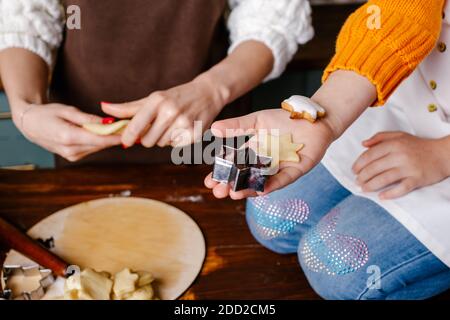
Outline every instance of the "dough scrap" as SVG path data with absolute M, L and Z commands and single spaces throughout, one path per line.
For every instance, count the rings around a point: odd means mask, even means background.
M 103 136 L 113 135 L 117 134 L 118 135 L 122 133 L 124 133 L 123 132 L 130 122 L 130 120 L 120 120 L 122 121 L 118 121 L 111 124 L 106 124 L 92 123 L 84 124 L 83 127 L 86 130 L 92 133 Z
M 80 274 L 76 274 L 68 278 L 65 283 L 65 298 L 69 300 L 110 300 L 110 294 L 113 284 L 112 280 L 97 272 L 91 269 L 84 269 Z
M 143 271 L 133 272 L 127 268 L 112 276 L 106 272 L 97 272 L 91 269 L 87 269 L 66 279 L 64 287 L 64 300 L 149 300 L 156 299 L 151 283 L 155 280 L 151 273 Z
M 140 287 L 142 287 L 150 284 L 154 281 L 154 277 L 153 276 L 150 272 L 142 271 L 137 271 L 136 273 L 138 274 L 139 278 L 137 282 L 137 286 Z
M 152 286 L 148 285 L 146 285 L 144 286 L 139 288 L 129 295 L 128 296 L 126 299 L 127 300 L 150 300 L 153 298 L 154 294 L 154 292 Z
M 139 278 L 138 274 L 134 273 L 130 273 L 132 272 L 127 268 L 117 273 L 114 277 L 114 282 L 113 291 L 116 297 L 120 298 L 120 299 L 124 298 L 124 295 L 133 293 L 136 289 L 136 282 L 137 282 Z

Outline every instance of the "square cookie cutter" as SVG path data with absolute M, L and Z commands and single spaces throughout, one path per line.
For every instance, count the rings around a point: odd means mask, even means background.
M 9 265 L 3 266 L 2 278 L 2 282 L 4 286 L 2 293 L 0 294 L 0 298 L 7 300 L 39 300 L 45 295 L 46 289 L 54 283 L 55 279 L 51 270 L 42 268 L 39 266 L 31 266 Z M 39 284 L 37 288 L 31 291 L 23 292 L 19 296 L 14 296 L 12 290 L 9 286 L 9 280 L 16 276 L 22 276 L 25 278 L 40 277 Z
M 221 153 L 215 159 L 213 170 L 212 179 L 217 182 L 230 185 L 233 191 L 239 191 L 249 189 L 259 192 L 263 192 L 267 178 L 271 173 L 271 166 L 272 158 L 259 155 L 252 149 L 248 147 L 238 149 L 224 145 Z

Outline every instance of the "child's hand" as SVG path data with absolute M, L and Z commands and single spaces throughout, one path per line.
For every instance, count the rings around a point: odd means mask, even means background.
M 269 130 L 278 129 L 280 134 L 292 133 L 293 143 L 301 143 L 305 144 L 304 149 L 300 151 L 301 157 L 301 163 L 285 162 L 281 162 L 279 172 L 275 175 L 270 177 L 266 183 L 264 195 L 289 185 L 316 166 L 321 160 L 330 144 L 335 139 L 335 134 L 331 126 L 326 119 L 322 119 L 314 124 L 312 124 L 305 120 L 290 120 L 288 112 L 280 109 L 274 109 L 257 112 L 243 117 L 219 121 L 213 124 L 212 129 L 215 136 L 222 137 L 227 137 L 240 136 L 264 129 Z M 228 185 L 222 184 L 213 181 L 210 174 L 205 180 L 205 185 L 209 188 L 213 190 L 214 195 L 218 198 L 224 198 L 229 196 L 233 199 L 237 200 L 258 195 L 255 191 L 248 190 L 233 192 Z
M 423 139 L 401 132 L 384 132 L 376 135 L 370 139 L 363 142 L 363 145 L 368 148 L 358 159 L 353 166 L 353 170 L 357 176 L 357 182 L 362 188 L 363 192 L 372 192 L 377 191 L 389 186 L 394 185 L 393 187 L 380 193 L 380 199 L 392 199 L 400 197 L 407 194 L 416 189 L 437 183 L 441 181 L 447 177 L 445 161 L 441 155 L 441 140 L 435 140 Z

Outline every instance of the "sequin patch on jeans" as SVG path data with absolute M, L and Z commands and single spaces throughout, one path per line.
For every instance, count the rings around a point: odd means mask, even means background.
M 267 240 L 273 239 L 285 234 L 292 232 L 296 226 L 303 223 L 308 219 L 310 212 L 309 206 L 303 200 L 297 199 L 272 200 L 267 196 L 263 196 L 251 200 L 255 210 L 253 217 L 255 224 L 255 231 L 262 237 Z
M 369 258 L 369 252 L 366 243 L 360 239 L 347 235 L 336 233 L 336 228 L 339 216 L 339 210 L 336 209 L 331 212 L 314 228 L 305 235 L 300 252 L 302 259 L 307 267 L 314 272 L 325 273 L 329 275 L 344 275 L 356 271 L 366 264 Z

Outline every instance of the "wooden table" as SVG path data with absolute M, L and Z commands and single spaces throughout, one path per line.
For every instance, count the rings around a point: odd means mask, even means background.
M 245 202 L 235 202 L 231 200 L 216 200 L 203 185 L 203 179 L 209 171 L 207 166 L 184 167 L 165 165 L 162 166 L 118 167 L 89 167 L 23 172 L 0 170 L 0 215 L 24 230 L 29 228 L 48 215 L 61 209 L 81 202 L 104 197 L 130 190 L 132 196 L 150 198 L 166 202 L 177 207 L 191 215 L 201 227 L 207 240 L 208 254 L 202 273 L 190 290 L 184 295 L 185 299 L 318 299 L 317 295 L 311 290 L 299 268 L 296 256 L 282 256 L 272 253 L 258 245 L 248 231 L 244 215 Z M 3 256 L 7 248 L 2 248 L 0 252 Z
M 203 179 L 210 169 L 205 166 L 180 166 L 164 165 L 157 166 L 86 167 L 22 172 L 0 170 L 0 215 L 25 230 L 29 228 L 48 215 L 61 209 L 84 201 L 116 195 L 129 190 L 132 196 L 150 198 L 166 202 L 177 207 L 191 215 L 201 227 L 206 237 L 208 252 L 206 261 L 201 275 L 183 297 L 185 299 L 319 299 L 309 286 L 299 266 L 295 255 L 282 256 L 270 252 L 259 245 L 252 237 L 248 231 L 244 216 L 245 202 L 237 202 L 230 200 L 216 200 L 203 185 Z M 450 299 L 450 293 L 440 296 L 439 299 Z M 0 248 L 0 256 L 4 255 L 8 248 Z

